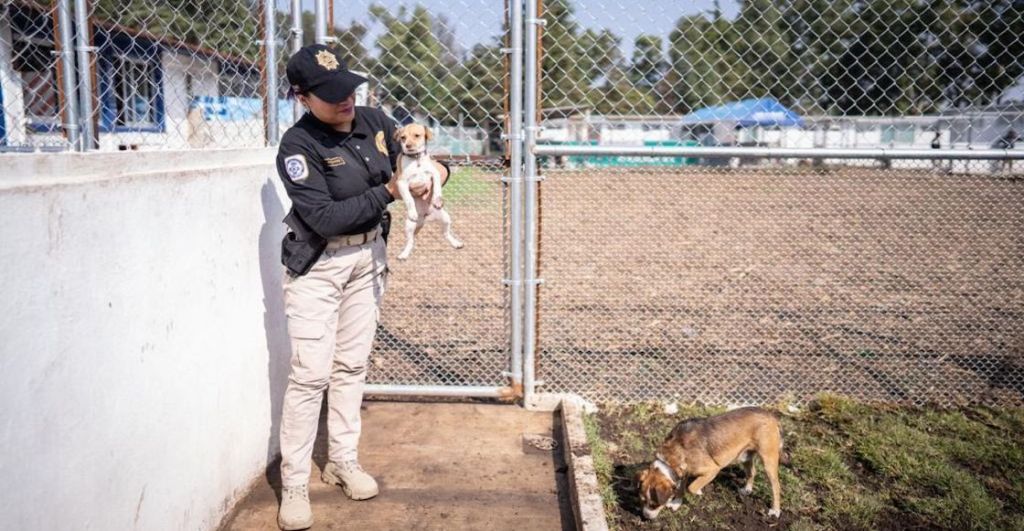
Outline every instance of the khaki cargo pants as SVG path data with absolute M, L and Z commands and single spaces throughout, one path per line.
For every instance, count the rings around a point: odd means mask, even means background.
M 290 375 L 284 398 L 280 429 L 282 484 L 287 487 L 307 484 L 310 476 L 312 452 L 317 429 L 324 389 L 328 391 L 328 453 L 330 461 L 338 463 L 357 458 L 357 447 L 360 434 L 360 411 L 368 360 L 377 327 L 380 303 L 385 290 L 387 272 L 386 249 L 383 239 L 378 235 L 366 243 L 340 246 L 333 240 L 307 275 L 294 278 L 286 273 L 284 283 L 286 316 L 292 351 Z

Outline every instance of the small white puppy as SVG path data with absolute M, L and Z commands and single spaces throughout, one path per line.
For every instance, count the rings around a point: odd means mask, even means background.
M 428 219 L 439 220 L 442 225 L 442 233 L 448 242 L 457 250 L 465 245 L 453 235 L 451 228 L 452 220 L 449 214 L 443 207 L 442 190 L 440 173 L 435 166 L 433 161 L 427 152 L 427 141 L 433 137 L 425 126 L 418 124 L 409 124 L 397 130 L 394 138 L 402 146 L 403 154 L 399 157 L 397 186 L 407 210 L 407 218 L 405 223 L 406 245 L 398 256 L 400 260 L 408 259 L 414 247 L 414 238 Z M 431 200 L 427 201 L 418 196 L 414 196 L 410 190 L 410 184 L 431 182 Z

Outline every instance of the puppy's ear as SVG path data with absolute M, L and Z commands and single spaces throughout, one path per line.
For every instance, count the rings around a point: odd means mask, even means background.
M 393 140 L 396 142 L 400 142 L 404 129 L 404 127 L 400 127 L 395 130 L 395 131 L 393 135 Z
M 426 140 L 430 140 L 433 139 L 433 135 L 430 129 L 426 127 L 424 127 L 425 137 Z

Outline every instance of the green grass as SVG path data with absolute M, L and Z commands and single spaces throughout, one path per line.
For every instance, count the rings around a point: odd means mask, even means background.
M 599 428 L 596 418 L 592 416 L 585 416 L 584 421 L 584 427 L 591 449 L 591 455 L 593 460 L 595 471 L 601 487 L 601 493 L 606 512 L 613 510 L 617 502 L 616 493 L 612 487 L 614 472 L 614 466 L 610 458 L 606 442 L 599 436 Z
M 866 405 L 834 396 L 822 396 L 800 414 L 782 416 L 786 447 L 791 463 L 780 470 L 783 493 L 783 517 L 778 526 L 784 529 L 885 529 L 916 527 L 956 529 L 1024 529 L 1024 449 L 1020 443 L 1024 425 L 1024 409 L 995 410 L 981 407 L 958 410 L 921 409 Z M 597 463 L 600 452 L 599 476 L 612 526 L 621 529 L 731 528 L 772 524 L 762 516 L 770 502 L 770 491 L 760 463 L 754 493 L 748 501 L 734 490 L 744 481 L 743 473 L 739 466 L 724 469 L 702 498 L 687 496 L 680 512 L 664 512 L 655 522 L 643 522 L 637 515 L 635 485 L 628 476 L 648 463 L 665 435 L 681 420 L 720 411 L 707 408 L 684 408 L 676 415 L 666 415 L 659 404 L 640 404 L 607 409 L 585 421 Z
M 498 191 L 493 172 L 486 172 L 480 168 L 469 166 L 454 168 L 451 176 L 444 187 L 443 193 L 446 201 L 457 204 L 469 204 L 495 202 L 495 198 Z

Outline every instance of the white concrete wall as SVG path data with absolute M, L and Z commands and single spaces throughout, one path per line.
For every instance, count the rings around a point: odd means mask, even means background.
M 6 483 L 0 501 L 0 527 L 10 529 L 83 530 L 202 530 L 214 528 L 252 480 L 265 474 L 268 462 L 278 449 L 276 433 L 289 353 L 283 314 L 279 244 L 288 202 L 272 167 L 273 149 L 230 151 L 37 155 L 0 155 L 0 208 L 6 219 L 0 226 L 0 268 L 4 278 L 0 309 L 0 472 Z

